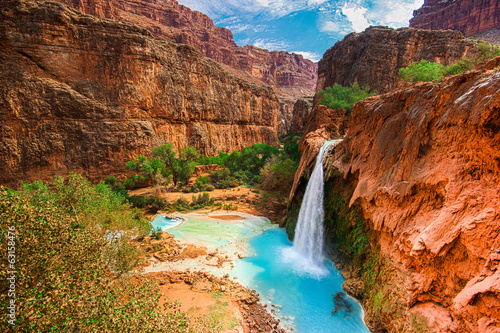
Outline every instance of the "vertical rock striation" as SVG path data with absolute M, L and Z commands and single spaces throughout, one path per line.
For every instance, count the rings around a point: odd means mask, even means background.
M 448 29 L 460 31 L 467 37 L 476 35 L 495 28 L 500 28 L 500 2 L 496 0 L 425 0 L 423 6 L 419 9 L 414 11 L 414 16 L 410 21 L 410 27 L 434 30 L 446 30 Z
M 246 79 L 251 79 L 271 85 L 287 95 L 301 96 L 315 91 L 317 78 L 317 68 L 314 63 L 297 54 L 291 54 L 284 51 L 270 51 L 252 46 L 239 47 L 234 41 L 231 30 L 215 26 L 212 20 L 206 15 L 179 4 L 176 0 L 57 0 L 85 13 L 101 18 L 107 18 L 115 20 L 129 22 L 145 27 L 157 38 L 193 46 L 205 56 L 228 66 L 227 69 Z
M 71 171 L 81 171 L 92 177 L 99 177 L 124 171 L 126 161 L 140 154 L 146 154 L 155 146 L 169 142 L 177 146 L 194 145 L 207 155 L 230 151 L 258 142 L 277 144 L 279 101 L 271 87 L 246 81 L 226 71 L 217 63 L 204 57 L 191 46 L 155 40 L 148 30 L 133 24 L 99 19 L 81 13 L 55 2 L 36 3 L 24 0 L 3 1 L 0 13 L 0 184 L 14 184 L 18 180 L 45 179 L 55 174 L 65 174 Z M 107 10 L 105 5 L 100 10 Z

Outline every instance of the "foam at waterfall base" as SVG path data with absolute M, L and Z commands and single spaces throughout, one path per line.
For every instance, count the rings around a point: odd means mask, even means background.
M 293 247 L 283 247 L 281 253 L 283 262 L 289 265 L 289 268 L 295 272 L 299 276 L 307 275 L 313 278 L 320 279 L 328 276 L 329 272 L 328 270 L 322 262 L 315 262 L 310 259 L 299 252 Z

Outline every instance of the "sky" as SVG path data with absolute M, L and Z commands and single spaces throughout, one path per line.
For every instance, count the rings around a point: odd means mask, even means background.
M 177 0 L 183 5 L 206 14 L 213 20 L 216 25 L 230 29 L 233 33 L 236 43 L 241 46 L 250 45 L 271 50 L 283 50 L 300 54 L 313 61 L 319 61 L 326 50 L 351 32 L 361 32 L 371 25 L 381 25 L 395 28 L 408 26 L 414 10 L 421 7 L 425 0 Z

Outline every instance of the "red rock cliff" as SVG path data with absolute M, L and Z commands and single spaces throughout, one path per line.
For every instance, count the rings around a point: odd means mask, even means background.
M 373 303 L 367 303 L 367 320 L 375 319 L 383 322 L 382 327 L 374 325 L 376 331 L 410 331 L 441 332 L 498 332 L 500 328 L 500 112 L 500 56 L 480 68 L 446 79 L 441 84 L 422 83 L 364 100 L 355 105 L 349 122 L 347 135 L 343 143 L 337 146 L 332 165 L 343 173 L 345 182 L 354 189 L 349 205 L 359 207 L 366 220 L 371 248 L 378 250 L 371 283 L 382 287 L 357 294 L 365 300 L 372 298 Z M 350 283 L 350 273 L 346 276 L 350 290 L 363 289 L 362 282 Z M 314 155 L 309 151 L 301 158 L 305 161 Z M 310 146 L 317 146 L 316 137 L 312 136 Z M 333 131 L 327 138 L 337 134 Z M 396 298 L 399 304 L 391 303 Z
M 317 78 L 317 68 L 314 63 L 297 54 L 292 54 L 282 51 L 270 51 L 251 46 L 240 47 L 234 42 L 232 32 L 227 29 L 215 26 L 209 17 L 197 11 L 193 11 L 173 0 L 56 0 L 67 4 L 82 12 L 98 17 L 130 22 L 145 27 L 157 38 L 193 46 L 200 51 L 207 57 L 229 66 L 235 73 L 242 76 L 246 79 L 250 77 L 280 89 L 283 93 L 298 96 L 309 94 L 315 91 Z
M 457 30 L 463 33 L 466 37 L 475 35 L 489 29 L 500 27 L 500 2 L 496 0 L 425 0 L 423 6 L 419 9 L 414 11 L 414 16 L 410 21 L 410 27 L 434 30 L 447 30 L 445 29 Z
M 337 83 L 343 86 L 347 86 L 354 82 L 358 82 L 361 86 L 368 85 L 372 90 L 376 90 L 380 93 L 391 91 L 402 84 L 398 80 L 398 69 L 408 66 L 412 62 L 419 61 L 423 59 L 447 65 L 469 54 L 474 43 L 463 37 L 462 33 L 451 31 L 433 31 L 407 28 L 393 29 L 385 27 L 371 27 L 360 33 L 351 33 L 326 51 L 318 66 L 318 91 Z
M 23 0 L 3 1 L 0 13 L 0 184 L 14 183 L 19 179 L 28 180 L 45 179 L 54 174 L 64 174 L 70 171 L 84 171 L 89 177 L 101 176 L 122 171 L 126 161 L 140 154 L 147 154 L 155 146 L 169 142 L 177 146 L 194 145 L 206 154 L 229 151 L 259 142 L 277 144 L 279 102 L 271 87 L 248 82 L 226 71 L 217 63 L 204 57 L 191 46 L 155 40 L 146 29 L 132 24 L 94 18 L 55 2 L 37 3 Z

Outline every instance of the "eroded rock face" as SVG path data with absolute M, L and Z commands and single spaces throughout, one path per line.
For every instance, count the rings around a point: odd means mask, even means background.
M 326 141 L 336 139 L 340 139 L 345 135 L 348 118 L 344 109 L 335 110 L 327 108 L 325 105 L 317 105 L 308 116 L 306 119 L 305 134 L 299 145 L 299 149 L 301 153 L 301 157 L 298 168 L 295 174 L 294 180 L 288 201 L 291 202 L 294 196 L 308 169 L 312 172 L 317 154 Z
M 355 174 L 357 181 L 350 203 L 361 208 L 374 238 L 373 248 L 380 248 L 381 256 L 390 259 L 394 266 L 406 279 L 406 283 L 395 287 L 405 300 L 409 313 L 425 317 L 430 332 L 492 332 L 500 329 L 500 151 L 500 56 L 478 69 L 445 79 L 441 84 L 423 83 L 382 95 L 365 99 L 354 106 L 344 145 L 338 145 L 337 160 L 332 164 L 346 176 Z M 339 158 L 347 152 L 353 157 L 348 160 Z
M 146 29 L 132 24 L 100 19 L 81 14 L 61 4 L 49 2 L 37 3 L 21 0 L 3 1 L 0 11 L 0 136 L 0 184 L 13 184 L 20 180 L 45 179 L 55 174 L 65 174 L 71 171 L 81 171 L 90 177 L 100 177 L 111 173 L 116 174 L 124 170 L 126 161 L 140 154 L 148 154 L 153 147 L 169 142 L 178 147 L 192 144 L 206 154 L 215 154 L 221 151 L 232 151 L 258 142 L 277 144 L 279 102 L 271 87 L 246 81 L 226 71 L 217 63 L 204 57 L 191 46 L 155 40 Z
M 346 87 L 357 81 L 361 87 L 366 85 L 380 93 L 388 92 L 403 85 L 403 81 L 398 80 L 398 72 L 400 68 L 407 66 L 411 63 L 422 59 L 446 65 L 456 61 L 464 56 L 469 56 L 473 51 L 473 42 L 463 37 L 462 33 L 455 31 L 435 31 L 407 28 L 393 29 L 385 27 L 371 27 L 360 33 L 351 33 L 325 52 L 318 65 L 318 79 L 317 92 L 336 83 Z
M 314 96 L 305 96 L 298 99 L 293 105 L 293 109 L 291 122 L 289 130 L 289 133 L 293 135 L 302 135 L 305 129 L 307 118 L 311 112 L 313 107 L 313 100 Z
M 500 27 L 500 3 L 496 0 L 484 0 L 480 1 L 468 0 L 425 0 L 423 6 L 419 9 L 414 11 L 414 16 L 410 21 L 410 27 L 434 30 L 445 30 L 450 29 L 462 32 L 466 37 L 473 36 L 486 30 Z
M 240 47 L 234 42 L 232 32 L 224 28 L 215 26 L 208 16 L 181 5 L 175 0 L 87 0 L 56 0 L 71 6 L 80 11 L 97 17 L 129 22 L 145 27 L 157 38 L 193 46 L 207 57 L 229 66 L 226 68 L 246 79 L 252 79 L 258 82 L 263 82 L 277 88 L 284 94 L 296 96 L 301 96 L 315 91 L 317 78 L 317 65 L 297 54 L 292 54 L 282 51 L 270 51 L 252 46 Z

